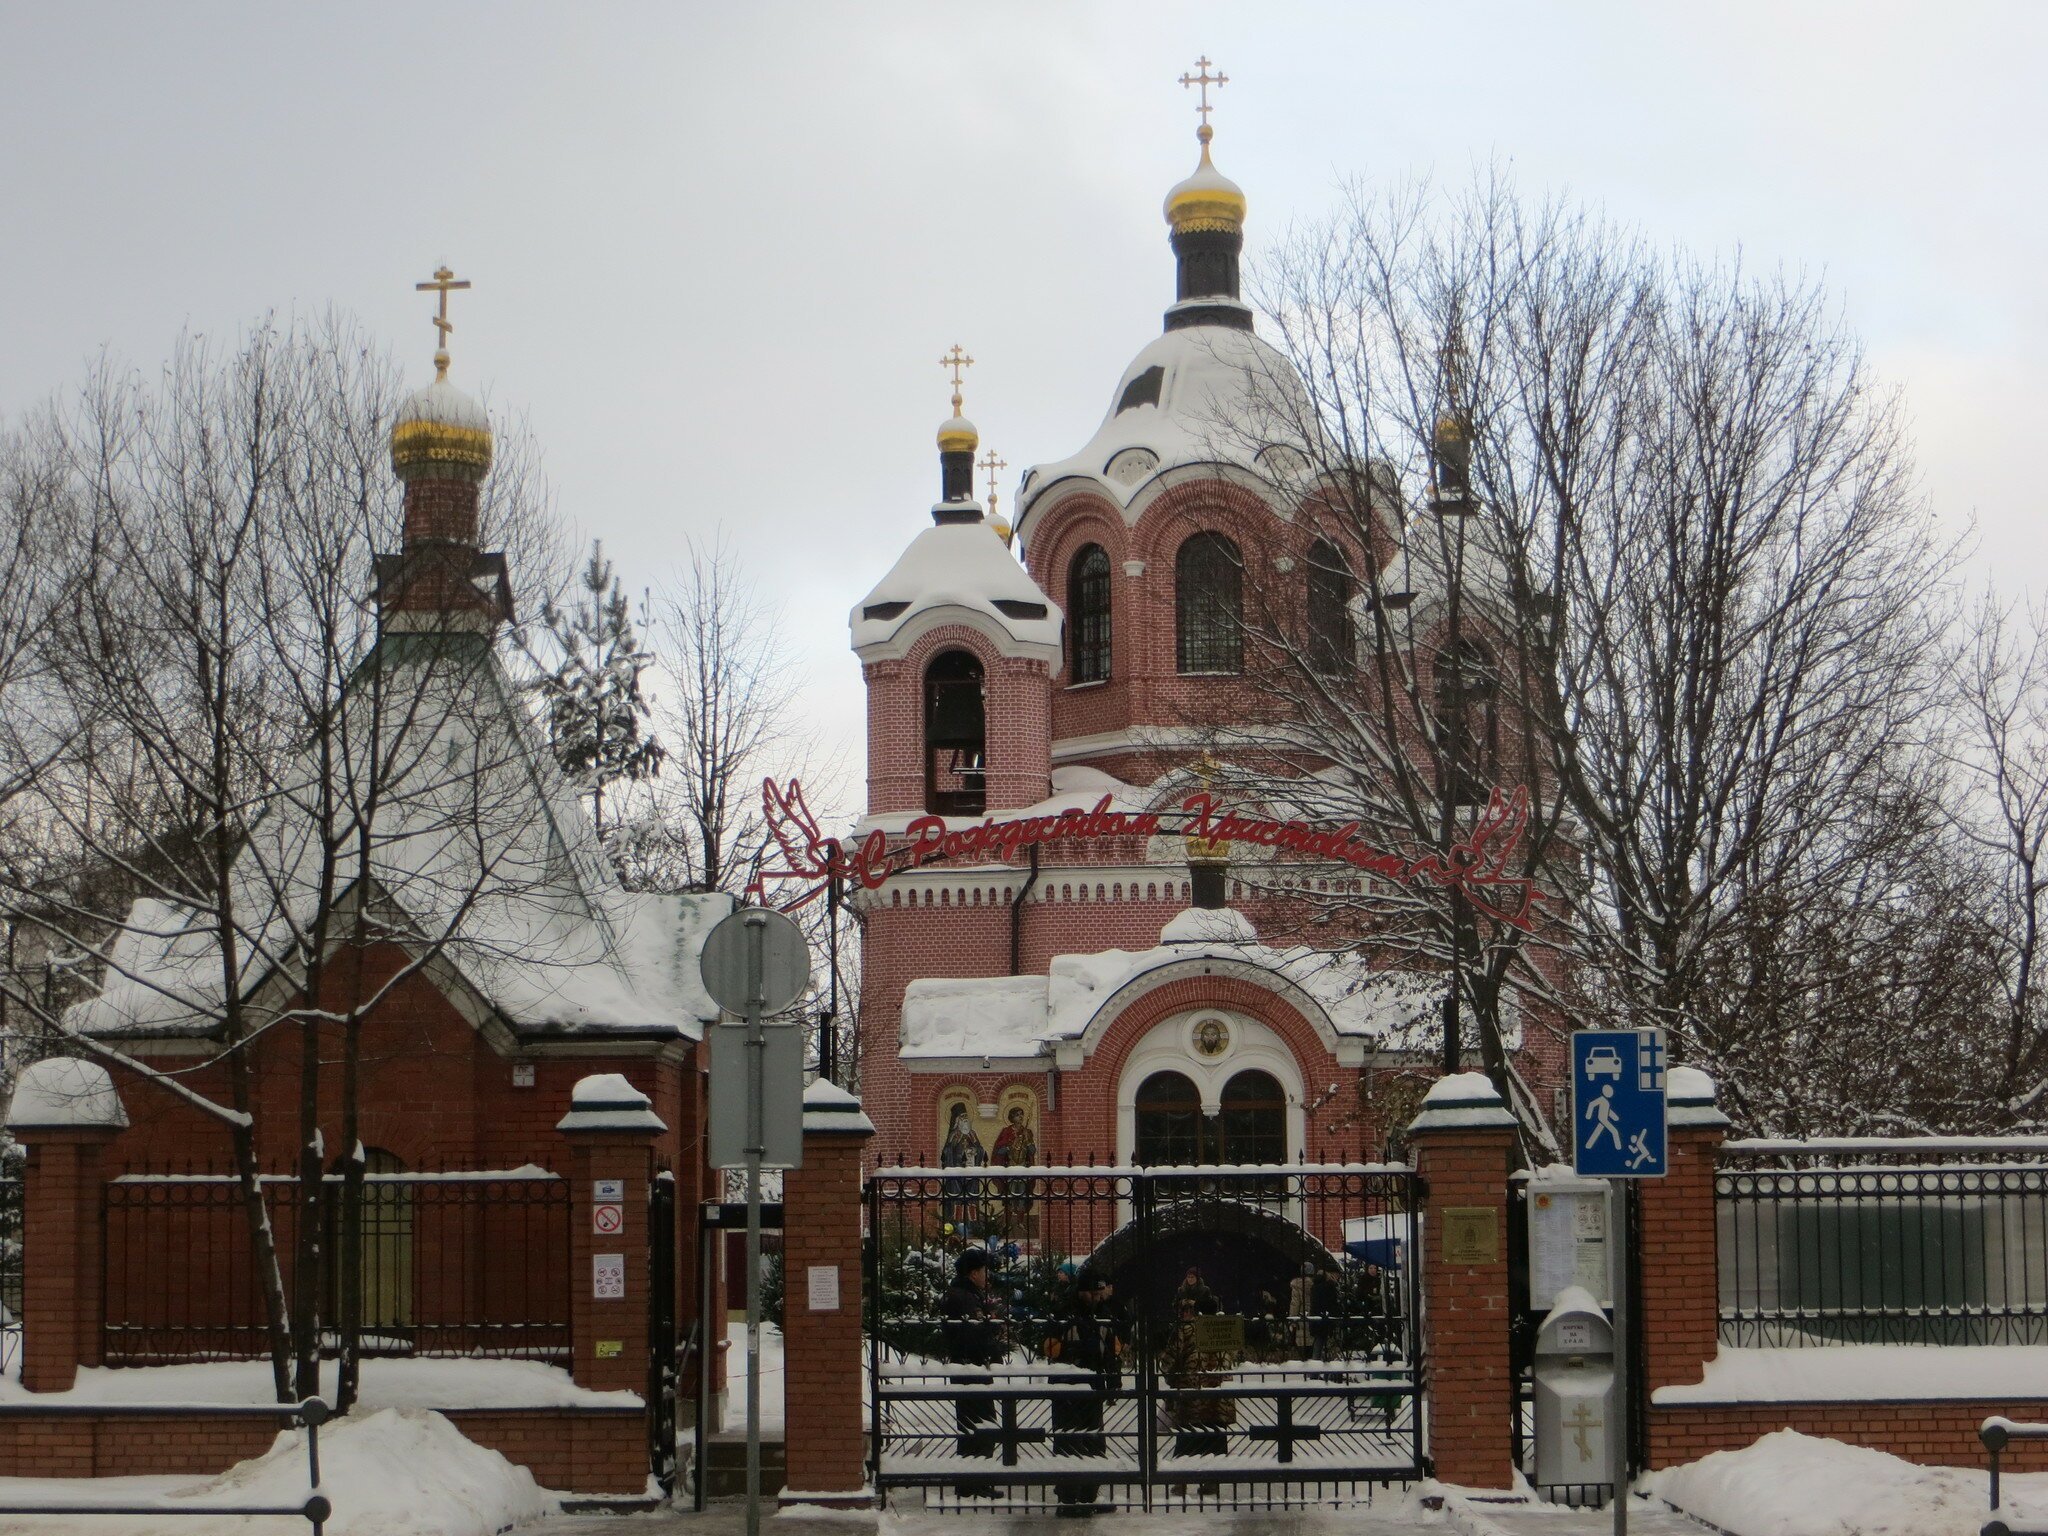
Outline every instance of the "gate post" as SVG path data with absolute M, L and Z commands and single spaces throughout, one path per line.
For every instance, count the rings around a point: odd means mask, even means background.
M 103 1256 L 103 1155 L 107 1146 L 130 1123 L 107 1070 L 95 1063 L 73 1058 L 50 1058 L 29 1065 L 18 1078 L 7 1127 L 28 1148 L 23 1188 L 23 1327 L 22 1386 L 32 1391 L 66 1391 L 75 1385 L 78 1366 L 101 1364 L 106 1302 Z
M 1692 1067 L 1673 1067 L 1667 1077 L 1668 1173 L 1665 1178 L 1640 1181 L 1642 1315 L 1638 1319 L 1645 1365 L 1640 1391 L 1644 1402 L 1659 1386 L 1702 1381 L 1705 1363 L 1718 1353 L 1719 1284 L 1715 1185 L 1719 1150 L 1730 1122 L 1717 1107 L 1717 1089 L 1709 1074 Z
M 571 1374 L 578 1385 L 595 1390 L 643 1392 L 647 1388 L 650 1311 L 648 1234 L 644 1229 L 649 1200 L 653 1140 L 667 1128 L 651 1108 L 651 1101 L 621 1074 L 586 1075 L 574 1086 L 570 1110 L 556 1126 L 571 1142 Z M 598 1200 L 600 1183 L 620 1196 L 615 1226 L 611 1199 Z
M 865 1508 L 875 1497 L 866 1477 L 866 1426 L 862 1410 L 863 1330 L 861 1239 L 861 1160 L 866 1141 L 876 1130 L 854 1096 L 821 1077 L 804 1090 L 803 1166 L 784 1172 L 783 1301 L 786 1483 L 779 1502 Z
M 1423 1349 L 1429 1447 L 1436 1477 L 1449 1484 L 1488 1489 L 1512 1487 L 1510 1326 L 1506 1211 L 1510 1155 L 1517 1124 L 1486 1075 L 1466 1072 L 1437 1081 L 1407 1132 L 1427 1194 L 1421 1258 Z

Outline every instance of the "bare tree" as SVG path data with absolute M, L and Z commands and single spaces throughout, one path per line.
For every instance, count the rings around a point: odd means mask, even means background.
M 63 551 L 76 599 L 44 636 L 52 702 L 83 729 L 27 789 L 41 833 L 101 877 L 38 890 L 0 887 L 0 903 L 88 958 L 99 993 L 48 1026 L 178 1098 L 221 1128 L 230 1146 L 264 1295 L 275 1384 L 281 1400 L 317 1391 L 328 1275 L 341 1278 L 345 1399 L 353 1388 L 353 1274 L 362 1192 L 359 1124 L 362 1025 L 407 978 L 445 960 L 476 976 L 548 960 L 549 922 L 529 893 L 561 876 L 556 820 L 533 816 L 530 736 L 488 639 L 473 626 L 418 624 L 388 635 L 368 580 L 374 553 L 398 544 L 398 504 L 387 455 L 398 375 L 344 319 L 258 329 L 230 352 L 187 341 L 153 385 L 103 367 L 55 426 L 47 446 L 82 514 Z M 257 1058 L 296 1054 L 300 1089 L 288 1139 L 299 1151 L 291 1293 L 259 1177 L 260 1147 L 285 1129 L 258 1124 Z M 340 1049 L 342 1252 L 325 1252 L 329 1154 L 321 1121 L 323 1068 Z M 506 529 L 547 518 L 538 484 L 498 481 L 484 515 Z M 201 1039 L 212 1047 L 198 1062 L 165 1070 L 140 1042 L 165 1034 Z
M 1360 680 L 1342 687 L 1318 677 L 1312 647 L 1269 619 L 1260 623 L 1308 767 L 1418 841 L 1446 802 L 1477 802 L 1460 779 L 1528 791 L 1517 861 L 1554 919 L 1533 945 L 1482 914 L 1464 939 L 1455 899 L 1442 903 L 1431 946 L 1458 963 L 1469 1005 L 1492 1030 L 1485 984 L 1496 979 L 1570 1017 L 1668 1024 L 1694 1059 L 1725 1067 L 1747 1022 L 1712 1009 L 1722 966 L 1707 963 L 1771 904 L 1806 902 L 1840 887 L 1895 824 L 1864 813 L 1915 746 L 1937 685 L 1938 626 L 1930 616 L 1950 557 L 1914 491 L 1894 411 L 1816 288 L 1654 254 L 1626 232 L 1559 204 L 1530 206 L 1495 181 L 1448 201 L 1419 186 L 1380 199 L 1355 189 L 1336 218 L 1294 236 L 1261 272 L 1261 297 L 1302 388 L 1262 393 L 1277 404 L 1257 430 L 1299 454 L 1298 498 L 1327 522 L 1361 592 Z M 1549 941 L 1569 944 L 1571 965 L 1540 959 Z

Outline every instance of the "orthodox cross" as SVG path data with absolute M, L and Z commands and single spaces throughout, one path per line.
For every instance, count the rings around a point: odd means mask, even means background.
M 1022 1444 L 1045 1441 L 1048 1433 L 1042 1429 L 1020 1427 L 1017 1415 L 1017 1400 L 1007 1395 L 1000 1400 L 999 1428 L 989 1436 L 1001 1446 L 1003 1466 L 1014 1467 L 1019 1464 L 1019 1448 Z
M 1255 1440 L 1270 1440 L 1276 1443 L 1278 1463 L 1291 1464 L 1294 1459 L 1294 1446 L 1297 1441 L 1314 1441 L 1322 1438 L 1322 1427 L 1307 1424 L 1297 1425 L 1294 1421 L 1294 1398 L 1292 1394 L 1277 1394 L 1277 1424 L 1270 1426 L 1255 1426 L 1248 1431 L 1248 1438 Z
M 992 446 L 982 460 L 978 461 L 977 467 L 983 470 L 987 478 L 989 512 L 994 515 L 997 498 L 997 477 L 1000 471 L 1008 467 L 1007 462 L 998 457 Z
M 1588 1431 L 1601 1429 L 1602 1425 L 1600 1417 L 1591 1413 L 1589 1405 L 1582 1401 L 1575 1405 L 1574 1417 L 1563 1420 L 1565 1427 L 1574 1431 L 1575 1449 L 1581 1461 L 1590 1461 L 1592 1454 Z
M 1197 74 L 1183 73 L 1178 82 L 1184 87 L 1197 86 L 1200 90 L 1198 112 L 1201 117 L 1200 135 L 1206 143 L 1211 131 L 1208 121 L 1208 117 L 1213 108 L 1208 96 L 1209 86 L 1219 87 L 1228 82 L 1228 77 L 1220 72 L 1214 75 L 1208 73 L 1211 62 L 1205 55 L 1197 59 Z
M 954 407 L 957 412 L 962 400 L 961 392 L 964 369 L 973 365 L 975 360 L 956 342 L 947 354 L 939 360 L 940 366 L 950 370 L 952 378 Z
M 438 379 L 445 378 L 448 366 L 447 339 L 453 328 L 452 322 L 448 319 L 448 296 L 451 291 L 471 289 L 472 281 L 455 279 L 453 271 L 444 265 L 434 271 L 432 281 L 416 283 L 416 291 L 436 291 L 438 295 L 438 313 L 433 317 L 438 343 L 435 358 Z

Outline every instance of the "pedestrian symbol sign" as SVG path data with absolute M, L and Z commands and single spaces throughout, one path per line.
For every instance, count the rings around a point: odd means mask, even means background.
M 1582 1030 L 1572 1035 L 1573 1168 L 1580 1175 L 1632 1178 L 1659 1177 L 1666 1175 L 1666 1047 L 1662 1029 Z

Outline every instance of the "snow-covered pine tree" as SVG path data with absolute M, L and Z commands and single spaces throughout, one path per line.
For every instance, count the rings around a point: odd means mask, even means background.
M 594 541 L 573 603 L 547 602 L 542 617 L 545 655 L 534 655 L 538 673 L 533 686 L 542 696 L 551 749 L 560 768 L 590 800 L 593 822 L 601 839 L 606 837 L 605 800 L 608 787 L 618 781 L 636 782 L 656 776 L 667 754 L 662 741 L 645 725 L 650 707 L 640 681 L 652 658 L 641 646 L 628 602 L 599 541 Z

